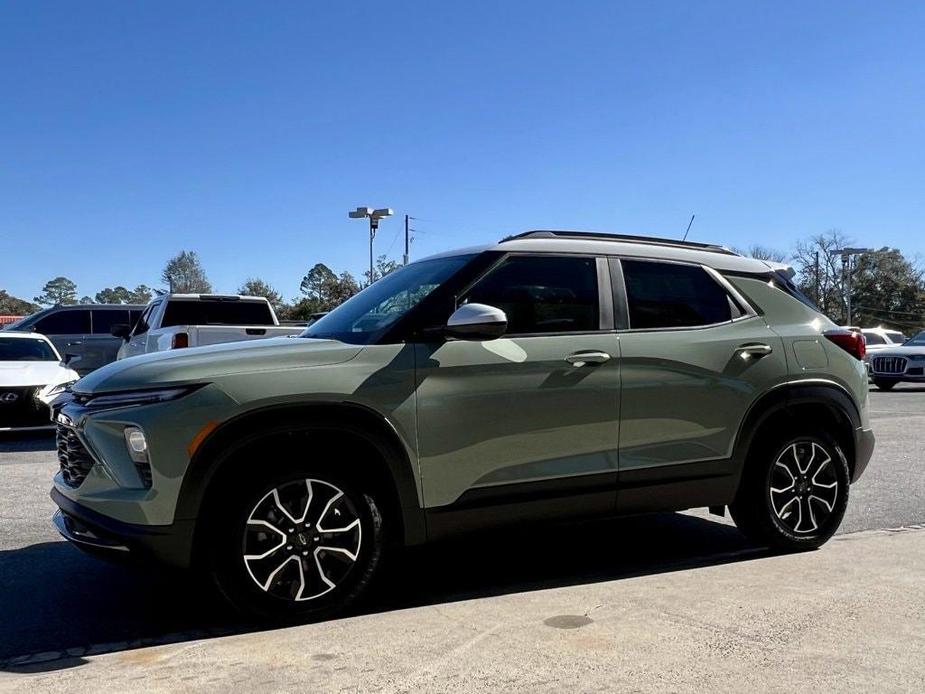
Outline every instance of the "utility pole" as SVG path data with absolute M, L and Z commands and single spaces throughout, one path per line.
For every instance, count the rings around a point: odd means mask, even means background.
M 821 299 L 820 276 L 819 253 L 817 250 L 814 255 L 814 270 L 815 292 L 815 300 L 816 304 L 821 306 Z
M 403 265 L 407 265 L 409 262 L 409 224 L 410 216 L 406 213 L 404 216 L 404 246 Z

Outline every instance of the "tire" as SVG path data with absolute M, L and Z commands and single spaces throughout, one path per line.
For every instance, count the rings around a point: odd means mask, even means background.
M 892 389 L 897 383 L 897 381 L 888 379 L 874 378 L 874 383 L 878 389 L 884 391 L 888 391 Z
M 755 543 L 784 551 L 797 551 L 814 549 L 824 544 L 837 531 L 846 510 L 850 485 L 849 467 L 843 452 L 835 440 L 826 433 L 817 431 L 797 431 L 786 434 L 758 439 L 752 449 L 738 494 L 730 509 L 734 521 L 741 531 Z
M 347 609 L 364 594 L 381 564 L 385 546 L 385 524 L 375 492 L 357 485 L 354 476 L 328 464 L 287 465 L 278 463 L 249 476 L 236 486 L 225 485 L 226 502 L 211 505 L 212 513 L 208 520 L 207 565 L 212 581 L 224 598 L 245 617 L 264 621 L 299 623 L 327 619 Z M 298 457 L 282 455 L 276 457 L 291 460 L 305 457 L 305 447 L 299 447 Z

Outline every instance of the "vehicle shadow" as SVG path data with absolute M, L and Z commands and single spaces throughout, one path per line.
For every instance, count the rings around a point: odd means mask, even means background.
M 395 553 L 370 598 L 358 612 L 366 614 L 474 598 L 619 579 L 745 560 L 767 555 L 767 550 L 752 547 L 733 526 L 682 514 L 657 514 L 572 525 L 490 532 Z M 0 593 L 8 598 L 0 602 L 0 670 L 11 672 L 37 672 L 76 667 L 86 662 L 82 656 L 244 632 L 264 628 L 232 619 L 227 608 L 207 589 L 184 574 L 106 563 L 84 554 L 63 541 L 43 543 L 0 553 Z M 39 653 L 43 655 L 24 660 L 16 656 Z
M 56 446 L 53 428 L 39 431 L 16 431 L 0 432 L 0 453 L 13 452 L 23 452 L 54 451 Z

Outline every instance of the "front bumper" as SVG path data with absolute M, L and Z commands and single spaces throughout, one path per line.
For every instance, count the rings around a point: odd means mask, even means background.
M 859 427 L 854 431 L 855 447 L 855 462 L 851 482 L 853 483 L 858 480 L 865 470 L 872 456 L 875 445 L 875 436 L 872 430 Z
M 149 560 L 181 568 L 189 568 L 191 564 L 194 524 L 192 520 L 178 521 L 166 526 L 154 526 L 128 523 L 114 519 L 87 508 L 66 497 L 54 487 L 49 494 L 59 509 L 53 516 L 53 524 L 63 537 L 80 548 L 97 554 L 108 555 L 115 559 Z

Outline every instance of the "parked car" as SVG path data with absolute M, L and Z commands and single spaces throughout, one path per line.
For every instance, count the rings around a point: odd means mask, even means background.
M 873 354 L 879 351 L 890 348 L 895 345 L 900 345 L 907 341 L 908 337 L 898 330 L 893 330 L 881 327 L 876 328 L 864 329 L 861 331 L 865 338 L 867 353 L 866 357 L 868 361 Z
M 78 380 L 78 374 L 64 363 L 51 341 L 44 336 L 26 332 L 2 331 L 0 335 L 0 431 L 52 428 L 53 424 L 50 417 L 49 404 L 56 395 L 64 391 L 64 386 Z
M 153 354 L 112 364 L 84 378 L 54 405 L 59 439 L 67 443 L 54 483 L 55 523 L 63 537 L 96 553 L 148 556 L 179 567 L 201 567 L 230 602 L 248 614 L 271 618 L 314 619 L 333 614 L 364 593 L 393 544 L 415 545 L 476 528 L 698 507 L 726 512 L 753 541 L 788 551 L 819 547 L 836 531 L 846 509 L 850 484 L 861 476 L 873 451 L 862 337 L 831 324 L 793 285 L 791 270 L 709 245 L 652 238 L 542 231 L 513 236 L 493 245 L 432 256 L 388 274 L 316 322 L 296 339 L 272 339 Z
M 870 373 L 874 383 L 880 390 L 891 390 L 898 382 L 925 382 L 925 330 L 900 345 L 893 345 L 875 352 L 870 361 Z
M 299 334 L 305 326 L 281 326 L 269 302 L 263 297 L 203 294 L 170 294 L 156 297 L 150 302 L 134 325 L 115 325 L 112 329 L 113 335 L 124 340 L 118 351 L 118 359 L 159 351 Z
M 122 341 L 111 334 L 111 327 L 116 324 L 134 323 L 144 309 L 143 305 L 96 304 L 88 305 L 57 306 L 39 311 L 8 326 L 5 330 L 27 331 L 46 335 L 61 354 L 71 355 L 70 364 L 81 374 L 85 374 L 115 360 Z

